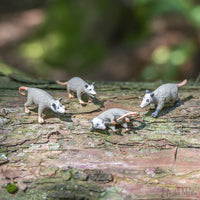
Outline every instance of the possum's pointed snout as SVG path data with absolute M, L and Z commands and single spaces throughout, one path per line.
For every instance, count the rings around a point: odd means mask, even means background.
M 94 89 L 92 92 L 91 90 L 91 95 L 96 96 L 96 91 Z
M 141 104 L 140 107 L 143 108 L 145 107 Z
M 143 101 L 140 105 L 141 109 L 142 108 L 146 107 L 144 106 Z
M 65 113 L 65 109 L 63 109 L 62 113 L 64 114 Z
M 63 114 L 64 112 L 65 114 L 66 110 L 65 106 L 61 106 L 63 107 Z

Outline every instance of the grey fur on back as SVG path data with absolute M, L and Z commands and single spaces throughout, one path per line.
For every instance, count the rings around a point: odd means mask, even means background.
M 42 113 L 45 108 L 49 108 L 53 111 L 59 113 L 63 113 L 65 112 L 65 108 L 61 103 L 62 98 L 60 98 L 57 100 L 56 100 L 49 94 L 45 91 L 41 89 L 35 88 L 30 88 L 22 86 L 19 89 L 19 93 L 23 95 L 26 95 L 20 90 L 24 90 L 27 91 L 27 100 L 24 105 L 25 107 L 25 111 L 26 113 L 30 113 L 30 111 L 28 107 L 29 106 L 33 104 L 38 105 L 38 122 L 40 123 L 44 123 L 44 120 L 41 115 L 42 115 Z
M 114 120 L 115 120 L 121 116 L 130 112 L 132 111 L 130 111 L 118 108 L 111 108 L 113 109 L 109 109 L 105 111 L 96 117 L 102 119 L 105 121 L 112 122 Z
M 84 86 L 88 84 L 82 79 L 78 77 L 74 77 L 72 78 L 68 81 L 67 86 L 68 91 L 70 91 L 70 90 L 74 92 L 84 92 Z
M 157 102 L 164 101 L 164 103 L 170 102 L 171 101 L 176 102 L 174 101 L 178 101 L 178 86 L 179 85 L 175 84 L 167 83 L 169 84 L 164 84 L 160 86 L 155 90 L 154 90 L 153 94 L 154 92 L 154 97 L 156 101 Z
M 30 102 L 31 100 L 33 104 L 37 105 L 41 105 L 42 107 L 49 108 L 51 107 L 51 105 L 55 100 L 50 94 L 45 91 L 41 89 L 35 88 L 28 88 L 28 91 L 27 98 Z
M 173 83 L 164 84 L 160 86 L 155 90 L 151 93 L 147 90 L 146 89 L 146 93 L 141 103 L 140 107 L 143 108 L 152 103 L 155 107 L 157 105 L 156 111 L 152 113 L 153 118 L 154 117 L 157 117 L 159 112 L 161 111 L 164 106 L 165 103 L 170 103 L 168 102 L 176 103 L 176 105 L 178 105 L 180 100 L 178 96 L 178 88 L 184 86 L 187 82 L 186 80 L 179 84 L 171 84 Z
M 91 84 L 86 83 L 84 80 L 78 77 L 72 77 L 68 82 L 64 82 L 56 81 L 57 83 L 63 86 L 67 86 L 67 90 L 69 95 L 69 98 L 73 98 L 75 93 L 78 99 L 81 104 L 85 104 L 85 103 L 81 98 L 84 93 L 89 97 L 88 100 L 90 103 L 92 99 L 96 94 L 94 87 L 95 86 L 95 82 L 94 82 Z
M 129 116 L 125 116 L 124 115 L 128 114 L 132 115 L 133 113 L 133 112 L 126 110 L 118 108 L 113 108 L 105 111 L 91 120 L 88 121 L 93 124 L 90 127 L 90 131 L 93 131 L 94 129 L 105 130 L 106 128 L 110 128 L 114 131 L 116 131 L 116 127 L 115 126 L 116 124 L 120 124 L 123 127 L 128 131 L 128 125 L 126 121 L 126 118 Z M 119 120 L 117 119 L 121 117 L 123 116 L 124 116 L 125 117 Z

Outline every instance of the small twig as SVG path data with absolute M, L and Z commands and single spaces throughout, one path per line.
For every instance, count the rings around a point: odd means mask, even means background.
M 175 150 L 174 157 L 174 164 L 176 162 L 178 150 L 178 145 Z

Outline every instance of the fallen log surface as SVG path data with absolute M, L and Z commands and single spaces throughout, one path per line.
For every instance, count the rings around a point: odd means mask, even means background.
M 144 94 L 146 89 L 153 90 L 161 84 L 160 82 L 149 83 L 135 82 L 96 82 L 97 99 L 92 103 L 88 103 L 84 106 L 80 105 L 77 99 L 69 99 L 65 89 L 51 81 L 35 80 L 14 75 L 6 76 L 1 73 L 0 80 L 0 194 L 0 199 L 40 199 L 131 199 L 200 199 L 200 193 L 200 84 L 189 81 L 187 85 L 179 89 L 179 96 L 181 100 L 181 106 L 175 107 L 171 104 L 165 106 L 158 118 L 152 118 L 151 113 L 155 110 L 151 106 L 144 109 L 139 107 L 140 99 Z M 24 104 L 27 98 L 18 94 L 18 88 L 22 85 L 33 87 L 38 87 L 46 90 L 56 98 L 63 97 L 63 103 L 66 108 L 66 114 L 58 115 L 47 109 L 43 114 L 46 123 L 42 125 L 37 123 L 37 110 L 33 105 L 30 115 L 24 113 Z M 90 124 L 88 120 L 93 118 L 105 109 L 117 107 L 140 113 L 140 117 L 131 120 L 129 133 L 122 129 L 116 134 L 109 130 L 105 132 L 89 131 Z M 14 194 L 10 194 L 5 187 L 9 183 L 15 183 L 18 189 Z

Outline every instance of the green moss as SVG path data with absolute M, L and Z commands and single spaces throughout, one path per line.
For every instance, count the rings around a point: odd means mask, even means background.
M 59 176 L 63 178 L 63 180 L 68 181 L 71 179 L 72 175 L 70 171 L 68 170 L 61 170 L 58 172 L 58 176 Z
M 7 153 L 7 147 L 3 146 L 0 146 L 0 153 Z
M 40 170 L 40 175 L 43 176 L 50 176 L 55 175 L 58 170 L 58 168 L 56 167 L 48 167 Z
M 5 188 L 8 190 L 6 191 L 12 194 L 16 193 L 18 190 L 18 189 L 17 185 L 13 183 L 9 183 Z

